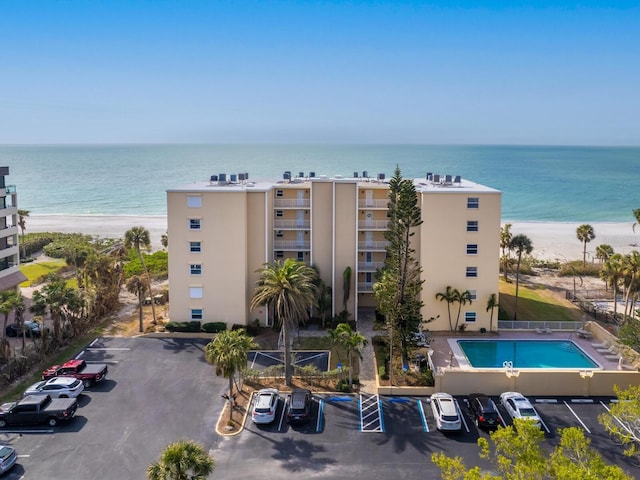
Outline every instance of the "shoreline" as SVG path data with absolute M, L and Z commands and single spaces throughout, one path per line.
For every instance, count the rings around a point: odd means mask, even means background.
M 587 223 L 593 226 L 596 238 L 587 244 L 587 261 L 594 261 L 596 247 L 601 244 L 610 244 L 616 253 L 626 254 L 635 249 L 640 250 L 640 229 L 634 234 L 631 222 L 551 222 L 502 220 L 502 224 L 512 223 L 511 231 L 512 235 L 525 234 L 531 239 L 533 246 L 532 257 L 541 260 L 554 260 L 565 261 L 582 259 L 583 245 L 576 237 L 577 226 Z M 103 238 L 119 238 L 124 237 L 125 232 L 135 226 L 141 226 L 149 230 L 153 251 L 161 248 L 161 236 L 167 233 L 167 219 L 164 215 L 33 215 L 26 218 L 26 226 L 25 233 L 56 232 L 69 233 L 81 233 Z

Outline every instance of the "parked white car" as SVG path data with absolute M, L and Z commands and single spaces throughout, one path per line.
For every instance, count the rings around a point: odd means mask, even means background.
M 540 418 L 537 412 L 528 399 L 518 392 L 505 392 L 500 395 L 500 401 L 502 405 L 507 411 L 513 419 L 519 418 L 520 419 L 525 419 L 533 422 L 536 426 L 541 427 L 542 423 Z
M 462 429 L 462 424 L 455 400 L 450 394 L 440 392 L 433 394 L 430 401 L 434 417 L 436 421 L 437 429 L 443 431 L 458 431 Z
M 267 424 L 274 421 L 278 405 L 279 397 L 279 393 L 277 389 L 271 388 L 262 389 L 257 392 L 254 405 L 252 412 L 252 419 L 255 424 Z
M 55 377 L 48 380 L 38 382 L 32 385 L 25 391 L 24 395 L 48 395 L 54 398 L 75 398 L 83 392 L 84 388 L 83 382 L 80 380 L 75 378 L 62 376 L 60 377 Z

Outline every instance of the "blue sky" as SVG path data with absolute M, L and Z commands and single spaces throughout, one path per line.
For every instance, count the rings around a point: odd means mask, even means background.
M 514 1 L 459 2 L 359 1 L 142 1 L 2 0 L 0 7 L 0 144 L 133 143 L 355 143 L 640 145 L 640 2 L 593 1 L 571 2 L 532 1 L 516 5 Z

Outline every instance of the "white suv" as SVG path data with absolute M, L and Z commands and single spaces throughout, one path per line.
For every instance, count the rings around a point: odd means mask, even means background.
M 267 424 L 274 421 L 278 405 L 279 393 L 277 389 L 271 388 L 262 389 L 257 392 L 252 414 L 252 419 L 255 424 Z
M 446 393 L 436 393 L 431 396 L 431 405 L 434 416 L 436 420 L 437 429 L 443 431 L 458 431 L 462 429 L 462 424 L 455 400 L 452 396 Z

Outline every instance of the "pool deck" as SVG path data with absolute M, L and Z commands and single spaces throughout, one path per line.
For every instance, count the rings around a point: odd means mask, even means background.
M 457 357 L 462 353 L 452 351 L 448 341 L 453 339 L 468 340 L 562 340 L 570 340 L 580 347 L 589 357 L 599 364 L 602 370 L 619 370 L 619 355 L 601 352 L 593 345 L 598 340 L 581 338 L 573 331 L 555 331 L 551 333 L 540 334 L 533 331 L 502 331 L 498 334 L 490 335 L 464 335 L 460 336 L 450 335 L 432 335 L 430 347 L 433 351 L 432 360 L 435 367 L 445 369 L 462 369 Z M 628 365 L 623 365 L 624 370 L 631 369 Z

